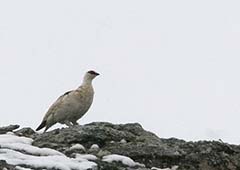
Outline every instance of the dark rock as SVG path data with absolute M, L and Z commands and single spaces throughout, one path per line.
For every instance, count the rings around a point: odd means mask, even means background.
M 23 128 L 14 132 L 15 134 L 19 136 L 23 136 L 33 138 L 35 138 L 33 137 L 37 134 L 36 133 L 33 129 L 26 127 L 27 128 Z
M 12 132 L 14 130 L 19 128 L 21 126 L 17 125 L 8 125 L 10 126 L 0 127 L 0 134 L 4 134 L 8 132 Z
M 17 170 L 14 168 L 16 167 L 8 164 L 7 164 L 5 160 L 0 160 L 0 170 L 5 170 L 3 169 L 10 170 Z
M 101 161 L 96 161 L 96 162 L 98 165 L 98 170 L 150 170 L 152 169 L 141 167 L 129 167 L 125 166 L 118 162 L 109 163 Z
M 172 167 L 172 166 L 177 165 L 179 170 L 187 169 L 191 170 L 227 170 L 240 169 L 240 147 L 235 145 L 231 145 L 216 141 L 210 141 L 188 142 L 174 138 L 166 139 L 160 139 L 154 134 L 143 129 L 138 123 L 114 125 L 114 124 L 102 122 L 95 122 L 81 126 L 74 126 L 69 128 L 57 129 L 52 131 L 37 135 L 33 143 L 33 145 L 40 147 L 49 147 L 60 151 L 64 153 L 74 144 L 81 143 L 84 147 L 88 148 L 93 144 L 97 144 L 101 147 L 98 155 L 105 155 L 101 153 L 107 153 L 118 154 L 128 156 L 135 161 L 147 165 L 145 169 L 153 167 L 164 168 Z M 114 169 L 119 170 L 128 168 L 124 166 L 119 166 L 119 163 L 111 163 L 111 164 L 99 161 L 99 169 Z
M 69 128 L 65 128 L 60 130 L 58 129 L 38 135 L 34 141 L 34 145 L 44 147 L 51 147 L 59 150 L 59 146 L 60 144 L 60 148 L 67 147 L 68 147 L 73 144 L 79 143 L 83 145 L 87 148 L 88 148 L 93 144 L 97 144 L 101 147 L 106 146 L 104 145 L 110 144 L 111 141 L 119 141 L 124 138 L 125 139 L 129 141 L 134 140 L 135 136 L 135 135 L 130 132 L 122 130 L 119 130 L 120 126 L 119 125 L 115 125 L 108 123 L 102 123 L 98 122 L 100 123 L 94 123 L 83 126 L 74 126 Z
M 153 167 L 160 168 L 170 168 L 176 166 L 178 166 L 177 170 L 240 170 L 240 146 L 227 144 L 220 141 L 206 141 L 188 142 L 174 138 L 166 139 L 161 139 L 154 134 L 145 130 L 137 123 L 115 125 L 110 123 L 102 122 L 95 122 L 81 126 L 75 126 L 67 128 L 58 129 L 41 134 L 37 134 L 31 128 L 24 128 L 14 132 L 16 135 L 30 137 L 34 139 L 33 145 L 40 147 L 46 147 L 55 149 L 65 154 L 70 157 L 74 157 L 74 154 L 79 153 L 90 153 L 95 155 L 100 159 L 94 160 L 98 165 L 98 170 L 149 170 Z M 133 167 L 129 167 L 119 162 L 106 163 L 102 161 L 101 157 L 110 154 L 117 154 L 127 156 L 131 158 L 135 161 L 145 165 L 146 167 L 139 166 Z M 75 144 L 80 144 L 84 146 L 86 150 L 82 151 L 79 151 L 69 148 Z M 0 161 L 0 169 L 6 167 L 10 170 L 14 167 L 9 165 L 4 161 Z M 90 148 L 93 144 L 97 144 L 100 148 L 94 151 Z M 15 128 L 8 126 L 5 131 L 11 131 Z

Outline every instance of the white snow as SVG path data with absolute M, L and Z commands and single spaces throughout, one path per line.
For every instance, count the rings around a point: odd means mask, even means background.
M 7 132 L 6 134 L 12 135 L 16 135 L 12 132 Z
M 85 147 L 83 145 L 79 144 L 76 144 L 72 146 L 71 145 L 70 150 L 81 150 L 85 151 Z
M 90 160 L 97 160 L 98 159 L 95 155 L 89 154 L 76 154 L 75 158 L 78 160 L 80 159 L 81 161 L 81 159 Z
M 4 143 L 2 144 L 0 143 L 1 148 L 7 148 L 9 149 L 21 151 L 25 151 L 27 153 L 35 155 L 47 156 L 48 155 L 63 155 L 63 154 L 55 150 L 48 148 L 39 148 L 28 144 L 20 143 L 8 143 L 10 144 Z
M 6 160 L 8 164 L 17 165 L 24 165 L 29 166 L 35 168 L 43 168 L 67 170 L 84 170 L 94 168 L 98 165 L 97 164 L 88 160 L 93 159 L 93 154 L 92 156 L 88 155 L 84 159 L 70 158 L 59 152 L 55 150 L 47 148 L 39 148 L 31 145 L 31 144 L 33 140 L 29 138 L 23 137 L 19 137 L 14 135 L 8 134 L 3 134 L 5 135 L 0 135 L 0 160 Z M 29 170 L 27 169 L 19 166 L 18 167 L 19 170 Z M 23 150 L 23 153 L 19 152 Z
M 99 150 L 99 146 L 97 144 L 93 144 L 90 148 L 92 150 Z
M 15 170 L 31 170 L 33 169 L 21 167 L 19 166 L 14 167 L 17 169 Z
M 70 158 L 67 157 L 63 155 L 40 156 L 27 155 L 13 150 L 5 149 L 0 149 L 0 159 L 3 159 L 7 161 L 7 163 L 14 165 L 27 165 L 36 168 L 50 168 L 48 169 L 54 168 L 64 170 L 69 170 L 73 169 L 82 170 L 88 169 L 93 167 L 96 166 L 96 163 L 88 161 L 80 161 Z
M 102 160 L 106 162 L 109 162 L 110 163 L 114 161 L 118 162 L 122 162 L 121 163 L 130 167 L 139 166 L 144 167 L 144 165 L 134 161 L 130 158 L 126 156 L 116 154 L 112 154 L 110 155 L 104 156 Z
M 161 168 L 152 167 L 151 170 L 177 170 L 178 166 L 174 165 L 176 166 L 172 166 L 172 168 L 165 168 L 161 169 Z
M 19 143 L 30 144 L 34 141 L 30 138 L 22 137 L 20 137 L 10 134 L 1 134 L 0 137 L 0 144 L 6 143 L 10 144 L 8 143 Z
M 128 142 L 124 139 L 123 139 L 119 142 L 123 144 L 127 143 Z

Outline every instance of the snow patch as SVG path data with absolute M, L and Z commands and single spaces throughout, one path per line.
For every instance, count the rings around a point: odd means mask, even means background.
M 25 165 L 36 168 L 46 168 L 51 169 L 56 168 L 54 169 L 69 170 L 74 169 L 79 170 L 83 170 L 90 169 L 96 166 L 97 166 L 97 164 L 93 162 L 87 161 L 82 161 L 84 160 L 79 161 L 75 159 L 69 158 L 64 155 L 56 155 L 42 156 L 38 156 L 28 155 L 21 153 L 20 152 L 8 149 L 0 149 L 0 160 L 2 159 L 6 160 L 8 164 L 17 165 Z
M 5 134 L 12 135 L 16 135 L 12 132 L 8 132 Z
M 97 144 L 93 144 L 90 148 L 90 150 L 99 150 L 99 146 Z
M 152 167 L 151 170 L 177 170 L 178 168 L 178 166 L 174 165 L 176 166 L 172 166 L 172 168 L 165 168 L 161 169 L 161 168 Z
M 26 165 L 24 166 L 35 168 L 39 168 L 67 170 L 80 170 L 95 169 L 98 165 L 94 162 L 88 161 L 88 159 L 90 160 L 94 159 L 93 156 L 87 155 L 84 159 L 70 158 L 66 156 L 60 152 L 57 151 L 49 148 L 39 148 L 30 144 L 34 141 L 31 138 L 21 137 L 9 134 L 3 134 L 5 135 L 0 135 L 0 160 L 4 160 L 9 164 L 14 165 L 18 165 L 18 170 L 31 170 L 26 168 L 20 167 Z M 25 152 L 23 153 L 19 152 L 21 151 Z
M 89 154 L 76 154 L 75 158 L 78 160 L 83 160 L 81 159 L 86 160 L 97 160 L 98 159 L 95 155 Z
M 124 144 L 128 142 L 124 139 L 123 139 L 119 142 L 122 144 Z
M 14 167 L 17 169 L 15 170 L 31 170 L 33 169 L 21 167 L 19 166 Z
M 85 151 L 85 147 L 83 145 L 79 144 L 76 144 L 72 146 L 71 145 L 70 150 L 81 150 Z
M 25 137 L 21 137 L 10 134 L 1 134 L 0 137 L 0 144 L 7 143 L 7 144 L 12 143 L 19 143 L 28 144 L 32 144 L 33 140 L 33 139 Z
M 1 148 L 10 149 L 19 151 L 23 151 L 30 154 L 37 155 L 45 156 L 50 155 L 63 155 L 63 154 L 53 149 L 47 148 L 39 148 L 28 144 L 20 143 L 8 143 L 10 144 L 2 143 L 0 141 L 0 144 Z
M 139 166 L 144 167 L 144 165 L 136 162 L 134 161 L 130 158 L 126 156 L 116 154 L 112 154 L 110 155 L 104 156 L 102 160 L 106 162 L 107 162 L 111 163 L 115 161 L 117 162 L 121 162 L 121 163 L 130 167 Z

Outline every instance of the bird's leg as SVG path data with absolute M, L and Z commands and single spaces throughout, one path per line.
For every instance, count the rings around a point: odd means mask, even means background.
M 49 126 L 46 126 L 44 130 L 44 134 L 49 128 Z
M 64 125 L 65 124 L 69 127 L 73 126 L 71 122 L 69 121 L 64 121 Z

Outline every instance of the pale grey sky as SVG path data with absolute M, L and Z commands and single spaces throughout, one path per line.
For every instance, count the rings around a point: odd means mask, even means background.
M 189 1 L 184 0 L 156 1 L 139 0 L 105 1 L 68 1 L 60 0 L 48 1 L 16 0 L 14 1 L 0 1 L 0 73 L 1 89 L 0 126 L 11 124 L 18 124 L 22 126 L 29 126 L 35 129 L 39 124 L 48 107 L 63 93 L 79 86 L 86 70 L 93 69 L 102 74 L 94 81 L 95 93 L 95 99 L 90 111 L 78 122 L 83 124 L 95 121 L 108 121 L 114 123 L 139 122 L 146 129 L 156 133 L 161 137 L 175 137 L 187 140 L 216 140 L 220 139 L 232 143 L 240 143 L 239 129 L 240 109 L 240 15 L 240 1 L 214 0 Z

